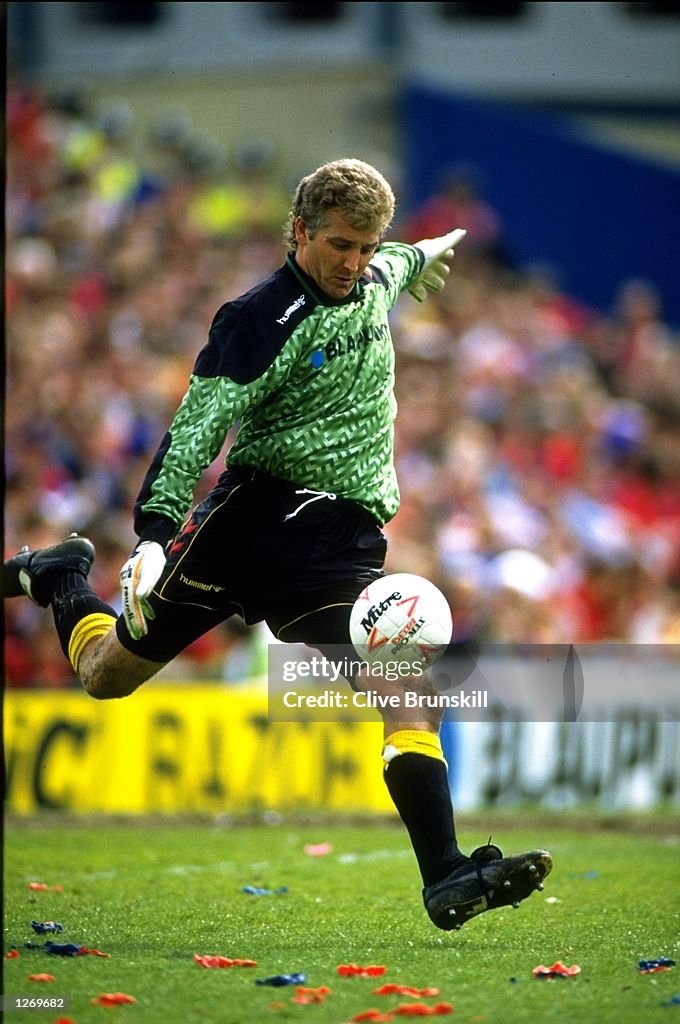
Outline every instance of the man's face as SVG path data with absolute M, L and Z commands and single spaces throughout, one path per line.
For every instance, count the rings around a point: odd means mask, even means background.
M 330 298 L 341 299 L 349 295 L 379 245 L 379 239 L 375 233 L 355 229 L 349 224 L 338 210 L 332 210 L 329 214 L 327 225 L 318 229 L 312 238 L 300 216 L 295 220 L 295 234 L 298 245 L 296 252 L 296 262 L 319 286 Z

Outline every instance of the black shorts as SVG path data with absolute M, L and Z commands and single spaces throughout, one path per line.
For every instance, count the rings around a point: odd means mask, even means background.
M 387 545 L 383 532 L 368 512 L 356 503 L 328 493 L 307 489 L 255 470 L 240 468 L 227 469 L 205 500 L 196 507 L 170 547 L 166 567 L 149 601 L 155 613 L 146 636 L 136 641 L 130 635 L 121 616 L 117 623 L 117 637 L 128 650 L 152 661 L 167 663 L 207 631 L 237 613 L 250 625 L 264 620 L 274 635 L 284 643 L 302 642 L 323 652 L 326 645 L 349 645 L 349 615 L 356 597 L 366 585 L 382 574 Z

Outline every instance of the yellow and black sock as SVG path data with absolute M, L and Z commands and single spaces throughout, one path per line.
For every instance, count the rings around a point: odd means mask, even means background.
M 453 810 L 448 781 L 447 766 L 438 735 L 418 730 L 401 730 L 386 738 L 383 754 L 385 765 L 385 781 L 391 797 L 408 831 L 424 884 L 428 886 L 440 881 L 468 859 L 458 848 L 455 831 Z
M 80 660 L 87 645 L 93 640 L 101 637 L 109 633 L 115 624 L 116 620 L 115 616 L 102 611 L 98 611 L 89 614 L 78 621 L 71 633 L 68 650 L 68 657 L 76 673 L 79 674 Z

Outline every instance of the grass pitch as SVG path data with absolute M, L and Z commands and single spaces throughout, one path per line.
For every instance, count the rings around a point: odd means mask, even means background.
M 515 909 L 484 913 L 458 932 L 442 933 L 431 925 L 421 904 L 419 876 L 406 834 L 398 822 L 329 823 L 307 820 L 256 825 L 224 822 L 30 820 L 5 822 L 5 952 L 16 946 L 21 956 L 4 960 L 4 993 L 32 997 L 64 996 L 70 1001 L 67 1011 L 15 1010 L 4 1017 L 13 1022 L 56 1021 L 64 1017 L 78 1024 L 118 1021 L 143 1024 L 289 1024 L 342 1024 L 370 1008 L 387 1015 L 407 1003 L 453 1003 L 454 1015 L 432 1018 L 470 1024 L 618 1024 L 680 1020 L 680 1006 L 669 1003 L 680 991 L 680 847 L 677 824 L 618 831 L 565 826 L 546 817 L 537 828 L 518 830 L 521 815 L 494 824 L 493 839 L 508 854 L 543 845 L 552 851 L 556 863 L 544 889 Z M 331 988 L 319 1003 L 295 1004 L 296 987 L 257 986 L 256 979 L 303 971 L 307 988 Z M 110 955 L 55 956 L 23 944 L 50 940 L 95 948 Z M 557 961 L 582 967 L 578 977 L 545 981 L 532 977 L 532 968 Z M 386 982 L 441 990 L 436 998 L 376 994 L 375 989 Z M 256 960 L 257 966 L 207 969 L 194 962 L 194 954 Z M 339 977 L 336 968 L 341 964 L 385 965 L 384 977 Z M 459 828 L 465 850 L 487 841 L 489 821 Z M 678 960 L 677 968 L 642 976 L 637 961 L 662 957 Z M 107 1009 L 90 1002 L 104 992 L 133 995 L 136 1003 Z M 61 922 L 64 933 L 40 936 L 32 932 L 31 920 Z M 279 895 L 247 895 L 243 886 L 289 890 Z M 304 851 L 307 844 L 331 844 L 332 851 L 317 857 Z M 28 982 L 30 973 L 53 974 L 52 983 Z M 30 882 L 63 887 L 63 891 L 29 889 Z

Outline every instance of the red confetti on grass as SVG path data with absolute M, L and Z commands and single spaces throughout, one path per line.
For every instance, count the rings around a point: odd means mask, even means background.
M 394 1015 L 391 1013 L 384 1013 L 375 1009 L 371 1009 L 355 1014 L 351 1019 L 352 1022 L 361 1022 L 368 1021 L 375 1022 L 375 1024 L 386 1024 L 386 1022 L 394 1021 Z
M 329 987 L 325 986 L 314 988 L 302 986 L 296 987 L 296 995 L 291 998 L 291 1002 L 302 1005 L 317 1004 L 323 1003 L 325 999 L 332 991 Z
M 60 1017 L 54 1021 L 54 1024 L 75 1024 L 75 1022 L 72 1018 Z
M 4 959 L 15 959 L 20 957 L 20 951 L 14 949 L 5 954 Z
M 539 965 L 532 970 L 533 977 L 542 977 L 546 978 L 557 977 L 570 977 L 578 975 L 581 970 L 580 965 L 575 965 L 568 967 L 560 961 L 556 961 L 552 966 L 548 967 L 543 965 Z
M 194 960 L 200 965 L 206 968 L 230 968 L 235 966 L 240 967 L 257 967 L 257 961 L 248 959 L 230 958 L 218 955 L 202 955 L 194 954 Z
M 419 997 L 437 997 L 440 993 L 440 989 L 436 988 L 426 988 L 420 989 L 409 986 L 391 983 L 386 984 L 375 990 L 373 994 L 380 995 L 393 995 L 391 994 Z
M 45 883 L 35 882 L 30 882 L 28 885 L 28 889 L 32 891 L 46 891 L 63 892 L 63 885 L 57 885 L 51 886 Z
M 137 1001 L 134 997 L 122 992 L 116 993 L 101 993 L 100 996 L 96 997 L 91 1000 L 91 1005 L 99 1005 L 107 1007 L 129 1004 L 136 1004 Z
M 426 1016 L 447 1015 L 455 1012 L 454 1006 L 447 1002 L 442 1002 L 432 1005 L 420 1002 L 400 1004 L 393 1011 L 385 1013 L 373 1008 L 356 1014 L 351 1018 L 352 1022 L 361 1022 L 365 1021 L 380 1022 L 392 1021 L 395 1016 Z
M 39 973 L 37 974 L 33 974 L 28 976 L 27 980 L 37 982 L 53 982 L 56 977 L 49 974 L 43 973 Z
M 357 976 L 372 977 L 385 975 L 386 966 L 376 965 L 363 966 L 356 964 L 341 964 L 336 969 L 338 974 L 344 977 Z

